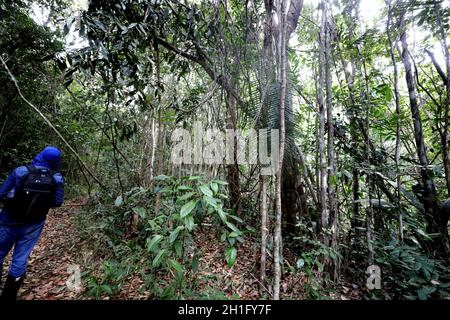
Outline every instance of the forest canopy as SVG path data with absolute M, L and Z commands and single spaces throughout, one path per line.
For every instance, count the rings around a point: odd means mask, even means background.
M 79 249 L 75 258 L 82 269 L 82 288 L 77 298 L 200 299 L 450 299 L 449 249 L 450 185 L 449 126 L 450 88 L 450 0 L 435 0 L 84 0 L 0 0 L 0 174 L 4 179 L 16 167 L 28 162 L 46 145 L 58 146 L 63 152 L 62 171 L 76 239 Z

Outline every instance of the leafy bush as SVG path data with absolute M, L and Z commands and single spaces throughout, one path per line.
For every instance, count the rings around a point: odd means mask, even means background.
M 450 272 L 443 261 L 432 259 L 421 253 L 418 247 L 405 244 L 399 245 L 396 240 L 389 243 L 385 243 L 379 242 L 377 248 L 376 263 L 381 267 L 383 283 L 394 296 L 392 297 L 388 295 L 388 298 L 400 298 L 414 300 L 418 299 L 422 300 L 431 299 L 450 299 Z
M 95 223 L 91 223 L 86 233 L 100 233 L 105 236 L 95 235 L 108 249 L 106 255 L 119 261 L 126 260 L 138 265 L 144 279 L 144 285 L 158 298 L 168 298 L 181 297 L 189 276 L 198 271 L 199 255 L 192 249 L 192 234 L 206 221 L 216 226 L 220 232 L 220 238 L 226 245 L 224 256 L 229 267 L 235 263 L 237 256 L 236 241 L 243 242 L 242 233 L 235 223 L 242 223 L 241 219 L 227 212 L 223 205 L 228 196 L 224 192 L 226 183 L 219 180 L 204 181 L 198 176 L 177 178 L 162 175 L 155 178 L 156 182 L 155 190 L 150 190 L 142 187 L 134 188 L 112 201 L 110 197 L 100 194 L 95 202 Z M 108 263 L 102 266 L 103 275 L 101 279 L 93 277 L 89 280 L 89 294 L 97 297 L 104 294 L 113 295 L 120 289 L 121 271 L 117 275 L 113 269 L 120 268 L 120 264 Z M 155 204 L 159 201 L 159 211 L 155 213 Z M 138 233 L 133 235 L 134 230 Z
M 304 283 L 303 287 L 307 295 L 308 299 L 320 299 L 325 297 L 322 294 L 322 284 L 318 277 L 323 275 L 326 268 L 325 262 L 331 263 L 340 261 L 342 258 L 341 254 L 332 248 L 325 245 L 318 240 L 311 239 L 306 236 L 293 237 L 299 244 L 301 248 L 300 258 L 297 260 L 296 265 L 297 270 L 303 270 L 305 273 L 308 281 Z M 296 225 L 302 229 L 307 229 L 307 226 L 303 224 Z M 323 280 L 327 281 L 330 279 L 325 279 Z
M 115 261 L 111 260 L 107 260 L 102 263 L 101 269 L 101 275 L 96 276 L 91 273 L 87 280 L 87 285 L 88 289 L 87 294 L 94 297 L 98 299 L 103 295 L 114 296 L 119 293 L 121 287 L 126 276 L 130 274 L 131 268 L 129 265 L 119 263 Z

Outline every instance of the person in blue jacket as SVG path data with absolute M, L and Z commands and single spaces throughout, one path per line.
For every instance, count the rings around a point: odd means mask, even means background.
M 28 258 L 39 238 L 45 223 L 47 212 L 39 215 L 39 220 L 31 223 L 25 223 L 17 219 L 8 208 L 4 207 L 0 213 L 0 283 L 3 269 L 3 263 L 4 259 L 14 246 L 11 265 L 2 292 L 1 298 L 15 300 L 25 277 Z M 61 152 L 56 147 L 50 146 L 46 146 L 32 161 L 31 165 L 35 168 L 46 168 L 51 170 L 55 185 L 52 207 L 58 207 L 63 204 L 64 196 L 64 179 L 59 171 L 61 160 Z M 29 166 L 20 166 L 11 172 L 0 188 L 0 200 L 3 200 L 15 190 L 22 178 L 26 176 L 29 172 Z

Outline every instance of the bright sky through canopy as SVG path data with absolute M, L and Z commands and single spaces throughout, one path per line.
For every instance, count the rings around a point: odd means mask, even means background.
M 363 24 L 360 26 L 363 30 L 369 28 L 376 28 L 384 31 L 386 22 L 385 19 L 380 19 L 380 16 L 386 8 L 386 4 L 384 0 L 360 0 L 360 13 Z M 80 38 L 75 30 L 75 25 L 73 24 L 69 33 L 66 39 L 66 46 L 68 50 L 78 49 L 88 45 L 88 43 Z M 49 23 L 48 18 L 49 10 L 33 3 L 33 17 L 37 23 L 42 25 Z M 422 49 L 421 42 L 425 39 L 429 37 L 428 33 L 423 31 L 419 28 L 415 28 L 413 34 L 415 39 L 408 39 L 409 42 L 415 42 L 416 45 L 412 46 L 412 51 L 419 49 Z M 75 12 L 87 9 L 89 0 L 74 0 L 71 4 L 70 11 Z M 445 59 L 442 51 L 439 45 L 434 45 L 433 47 L 429 48 L 434 54 L 438 62 L 443 66 L 445 65 Z M 305 0 L 305 4 L 313 5 L 315 6 L 319 5 L 320 1 L 316 0 Z M 291 37 L 291 46 L 298 47 L 298 40 L 294 37 Z M 450 0 L 443 1 L 443 6 L 450 8 Z M 426 55 L 425 59 L 430 59 Z

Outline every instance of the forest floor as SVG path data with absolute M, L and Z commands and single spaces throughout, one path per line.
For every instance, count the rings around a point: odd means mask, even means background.
M 19 294 L 19 299 L 28 300 L 40 299 L 45 300 L 56 300 L 91 299 L 83 293 L 85 287 L 78 291 L 70 288 L 67 283 L 71 276 L 71 268 L 78 266 L 85 267 L 92 254 L 89 243 L 80 239 L 76 224 L 75 216 L 83 204 L 79 201 L 69 203 L 62 207 L 51 211 L 48 216 L 41 238 L 31 254 L 28 264 L 27 275 Z M 248 237 L 239 247 L 238 258 L 234 266 L 230 268 L 226 265 L 223 255 L 224 249 L 222 244 L 213 230 L 206 229 L 198 232 L 193 237 L 200 256 L 196 284 L 197 299 L 271 299 L 271 294 L 264 287 L 260 294 L 259 267 L 255 261 L 259 253 L 259 246 Z M 281 290 L 287 299 L 306 299 L 304 285 L 307 278 L 302 272 L 284 274 Z M 122 287 L 119 294 L 111 299 L 152 299 L 152 294 L 146 291 L 139 290 L 143 282 L 139 275 L 134 274 Z M 356 298 L 353 291 L 349 296 L 340 295 L 329 298 L 336 299 L 349 299 Z M 11 254 L 5 260 L 5 268 L 9 265 Z

